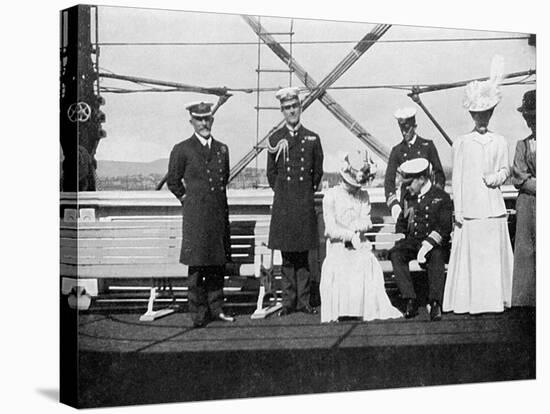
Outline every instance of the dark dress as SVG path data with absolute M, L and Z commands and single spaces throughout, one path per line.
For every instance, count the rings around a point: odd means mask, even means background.
M 514 256 L 514 264 L 512 294 L 512 306 L 535 306 L 536 298 L 536 199 L 536 139 L 534 135 L 517 142 L 513 166 L 513 175 L 512 180 L 519 193 L 516 203 L 517 218 Z

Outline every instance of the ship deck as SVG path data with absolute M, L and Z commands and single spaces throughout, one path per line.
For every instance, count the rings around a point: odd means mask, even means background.
M 368 322 L 350 321 L 322 324 L 318 315 L 293 314 L 285 317 L 272 316 L 263 320 L 251 320 L 249 315 L 237 315 L 235 323 L 213 322 L 202 329 L 193 329 L 188 313 L 175 313 L 151 323 L 139 322 L 136 313 L 71 314 L 78 326 L 80 401 L 83 407 L 254 397 L 480 382 L 531 379 L 535 379 L 535 310 L 531 308 L 514 308 L 498 314 L 465 315 L 445 314 L 441 322 L 430 322 L 426 309 L 422 308 L 420 315 L 412 320 L 400 319 Z

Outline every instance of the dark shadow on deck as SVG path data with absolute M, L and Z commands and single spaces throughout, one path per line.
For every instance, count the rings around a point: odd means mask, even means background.
M 528 379 L 535 379 L 535 312 L 531 309 L 513 309 L 501 314 L 488 314 L 476 316 L 447 314 L 440 323 L 430 323 L 425 311 L 413 320 L 378 321 L 367 323 L 348 322 L 320 325 L 318 316 L 297 314 L 282 318 L 253 321 L 245 315 L 239 316 L 235 324 L 212 323 L 202 330 L 190 329 L 189 315 L 178 313 L 148 324 L 138 323 L 136 314 L 122 314 L 109 316 L 83 315 L 79 316 L 79 407 L 88 407 L 158 403 L 347 391 L 414 386 Z

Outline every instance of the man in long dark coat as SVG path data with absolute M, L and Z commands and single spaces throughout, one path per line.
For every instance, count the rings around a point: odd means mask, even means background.
M 180 262 L 189 266 L 188 277 L 188 289 L 189 311 L 195 327 L 202 327 L 211 320 L 233 321 L 233 318 L 225 315 L 222 310 L 223 298 L 224 268 L 230 257 L 228 206 L 226 192 L 229 175 L 229 156 L 228 147 L 211 136 L 213 120 L 211 103 L 199 102 L 187 106 L 191 116 L 190 122 L 196 132 L 191 137 L 175 145 L 170 155 L 167 183 L 169 190 L 182 202 L 183 212 L 183 232 Z
M 394 114 L 403 137 L 402 141 L 392 148 L 385 174 L 385 179 L 384 184 L 386 201 L 392 216 L 396 221 L 402 209 L 403 198 L 409 196 L 402 185 L 401 190 L 401 201 L 396 193 L 396 181 L 397 169 L 402 163 L 415 158 L 423 158 L 428 160 L 430 164 L 431 176 L 434 185 L 442 189 L 445 187 L 445 176 L 436 147 L 432 141 L 421 137 L 417 135 L 416 130 L 417 126 L 415 117 L 417 109 L 410 107 L 398 109 Z
M 314 204 L 314 193 L 320 184 L 323 173 L 323 153 L 321 143 L 318 135 L 300 124 L 301 106 L 297 88 L 286 88 L 277 92 L 276 96 L 279 100 L 286 124 L 274 133 L 269 139 L 267 163 L 267 177 L 274 194 L 268 246 L 272 249 L 280 250 L 282 255 L 282 291 L 283 307 L 279 315 L 285 315 L 297 311 L 308 313 L 318 313 L 310 305 L 310 275 L 308 259 L 308 251 L 318 247 L 318 238 L 317 221 Z

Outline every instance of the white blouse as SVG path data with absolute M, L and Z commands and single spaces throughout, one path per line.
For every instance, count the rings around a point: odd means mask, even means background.
M 341 184 L 328 190 L 325 194 L 323 200 L 323 213 L 325 225 L 325 236 L 331 241 L 350 241 L 356 231 L 366 231 L 372 227 L 370 215 L 371 207 L 369 199 L 369 195 L 367 191 L 358 191 L 354 194 L 349 193 Z
M 476 219 L 502 216 L 506 214 L 506 209 L 500 187 L 506 180 L 510 174 L 509 163 L 508 146 L 504 137 L 490 131 L 484 134 L 474 131 L 456 139 L 453 145 L 453 162 L 452 185 L 455 214 L 462 214 L 463 217 Z M 487 187 L 482 177 L 492 175 L 495 181 L 494 188 Z

